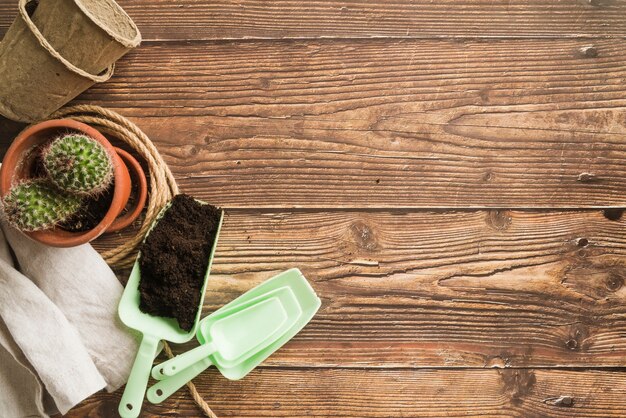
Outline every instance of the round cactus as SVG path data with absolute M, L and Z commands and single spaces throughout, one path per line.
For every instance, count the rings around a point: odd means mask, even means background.
M 110 155 L 100 143 L 85 135 L 79 134 L 69 134 L 56 139 L 43 151 L 42 156 L 43 164 L 52 182 L 58 187 L 66 191 L 83 195 L 96 195 L 104 191 L 111 183 L 113 176 L 113 166 Z
M 23 231 L 33 231 L 49 229 L 66 220 L 80 209 L 82 200 L 80 196 L 59 190 L 49 183 L 42 179 L 36 179 L 22 182 L 12 187 L 3 199 L 4 207 L 7 219 L 12 225 Z

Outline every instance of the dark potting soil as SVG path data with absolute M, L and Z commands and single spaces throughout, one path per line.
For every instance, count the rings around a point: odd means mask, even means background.
M 71 218 L 59 225 L 62 228 L 71 232 L 82 232 L 90 230 L 97 226 L 104 217 L 108 211 L 114 196 L 114 179 L 112 184 L 102 193 L 97 196 L 85 199 L 79 212 Z M 118 217 L 128 212 L 129 208 L 133 207 L 138 196 L 138 186 L 136 181 L 131 183 L 131 192 L 126 206 L 118 216 Z
M 96 227 L 104 217 L 109 209 L 113 198 L 114 190 L 114 182 L 102 193 L 93 197 L 88 197 L 84 200 L 80 210 L 73 216 L 64 222 L 59 224 L 60 227 L 71 232 L 82 232 L 90 230 Z
M 139 285 L 140 295 L 140 310 L 151 315 L 176 318 L 181 328 L 188 331 L 193 328 L 200 301 L 202 289 L 211 251 L 219 225 L 221 210 L 213 206 L 200 204 L 189 195 L 178 195 L 173 198 L 171 205 L 149 234 L 141 247 L 140 265 L 141 277 Z
M 45 146 L 41 145 L 32 150 L 31 152 L 36 154 L 32 160 L 32 170 L 31 168 L 33 178 L 41 178 L 48 177 L 43 163 L 42 150 Z M 24 160 L 30 160 L 30 157 L 28 157 Z

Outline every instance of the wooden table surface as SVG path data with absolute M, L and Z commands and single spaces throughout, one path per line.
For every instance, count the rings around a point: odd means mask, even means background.
M 301 333 L 243 380 L 231 383 L 212 370 L 195 380 L 200 391 L 219 417 L 432 417 L 436 416 L 593 417 L 626 417 L 626 220 L 620 208 L 626 207 L 626 0 L 309 0 L 119 0 L 143 32 L 144 44 L 118 62 L 114 78 L 83 93 L 76 102 L 103 105 L 131 118 L 153 139 L 184 191 L 227 209 L 204 309 L 209 312 L 276 273 L 297 265 L 311 282 L 323 301 L 321 311 Z M 145 405 L 143 416 L 201 416 L 186 390 L 161 405 Z M 68 416 L 114 417 L 120 394 L 96 394 Z M 0 0 L 0 35 L 16 15 L 16 0 Z M 21 126 L 2 120 L 0 134 L 5 145 Z

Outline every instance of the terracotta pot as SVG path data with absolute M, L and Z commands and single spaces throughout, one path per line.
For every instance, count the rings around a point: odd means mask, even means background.
M 35 153 L 44 145 L 59 135 L 73 131 L 77 131 L 85 134 L 102 144 L 112 158 L 114 170 L 114 189 L 112 201 L 109 209 L 98 225 L 93 229 L 82 232 L 72 232 L 57 228 L 42 231 L 26 232 L 32 239 L 51 246 L 60 247 L 70 247 L 86 243 L 98 237 L 110 226 L 126 205 L 129 198 L 131 188 L 130 177 L 128 170 L 123 162 L 107 139 L 99 132 L 88 125 L 68 119 L 50 120 L 29 127 L 20 133 L 6 152 L 0 171 L 0 196 L 4 197 L 9 191 L 12 185 L 23 179 L 32 177 Z
M 106 229 L 105 233 L 116 232 L 129 226 L 138 218 L 145 206 L 147 195 L 147 182 L 145 174 L 139 162 L 130 154 L 124 150 L 116 147 L 115 150 L 125 164 L 130 174 L 132 185 L 136 186 L 136 192 L 134 197 L 130 199 L 131 205 L 124 214 L 115 219 L 113 223 Z

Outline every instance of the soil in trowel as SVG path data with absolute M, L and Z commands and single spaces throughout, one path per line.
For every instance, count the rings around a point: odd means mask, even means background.
M 181 328 L 188 331 L 192 329 L 199 306 L 202 289 L 211 251 L 219 223 L 221 213 L 219 209 L 210 205 L 202 205 L 187 195 L 178 195 L 173 198 L 171 205 L 149 234 L 141 248 L 140 266 L 141 276 L 139 288 L 141 294 L 140 305 L 141 311 L 155 316 L 174 317 Z

